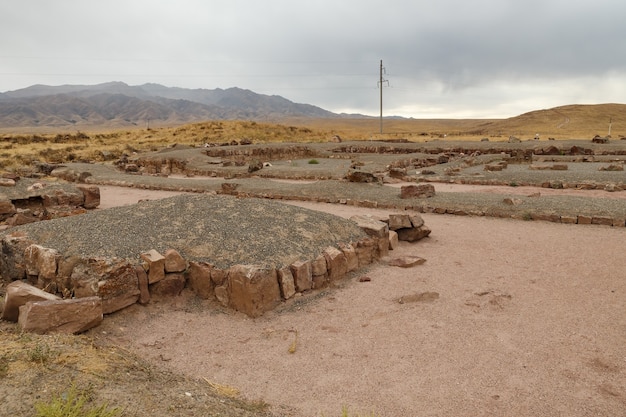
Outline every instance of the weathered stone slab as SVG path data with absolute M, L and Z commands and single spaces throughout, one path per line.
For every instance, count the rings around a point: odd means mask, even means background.
M 426 260 L 423 258 L 415 256 L 404 256 L 399 258 L 395 258 L 389 261 L 389 266 L 395 266 L 404 268 L 408 268 L 419 265 L 423 264 Z
M 354 245 L 350 244 L 338 244 L 341 250 L 346 258 L 347 264 L 347 273 L 355 270 L 359 268 L 359 263 L 358 259 Z
M 350 220 L 355 222 L 360 228 L 364 230 L 367 235 L 378 238 L 387 238 L 389 228 L 387 224 L 369 216 L 363 216 L 359 215 L 350 217 Z
M 281 302 L 281 297 L 276 270 L 273 268 L 250 265 L 234 265 L 229 271 L 228 290 L 229 306 L 252 317 L 259 317 L 264 313 L 273 309 Z
M 333 247 L 328 247 L 323 251 L 323 255 L 326 261 L 328 274 L 328 279 L 332 282 L 336 281 L 344 277 L 347 273 L 348 266 L 346 258 L 342 251 L 337 248 Z
M 37 275 L 42 282 L 46 282 L 56 279 L 58 261 L 60 256 L 57 250 L 43 247 L 39 245 L 33 244 L 26 248 L 24 255 L 26 270 L 28 275 Z
M 359 263 L 359 267 L 363 267 L 371 264 L 376 257 L 375 254 L 377 250 L 377 239 L 371 238 L 366 238 L 359 241 L 356 246 L 356 252 Z
M 403 229 L 397 231 L 399 240 L 402 241 L 414 242 L 422 239 L 430 235 L 431 231 L 427 226 L 423 225 L 423 226 L 417 228 Z
M 277 269 L 278 279 L 283 299 L 289 299 L 295 295 L 296 291 L 293 275 L 289 266 Z
M 180 273 L 169 273 L 165 275 L 165 278 L 155 283 L 150 286 L 150 291 L 152 296 L 171 297 L 180 295 L 185 286 L 186 280 L 184 274 Z
M 206 299 L 210 299 L 214 293 L 214 285 L 212 279 L 212 266 L 208 263 L 202 262 L 190 261 L 186 274 L 189 286 L 194 293 L 201 298 Z
M 293 275 L 296 288 L 297 292 L 301 292 L 312 289 L 312 272 L 311 261 L 296 261 L 289 266 Z
M 13 204 L 9 199 L 1 198 L 0 199 L 0 216 L 6 217 L 11 216 L 17 213 L 16 207 Z
M 42 334 L 54 332 L 61 333 L 75 334 L 83 332 L 99 325 L 103 319 L 102 300 L 98 297 L 87 297 L 83 298 L 64 300 L 53 300 L 29 302 L 20 307 L 18 323 L 24 331 L 33 332 Z
M 389 250 L 393 250 L 397 248 L 399 243 L 398 235 L 396 231 L 390 230 L 389 233 Z
M 395 231 L 402 228 L 408 228 L 412 227 L 412 223 L 408 214 L 389 214 L 389 221 L 388 225 L 390 230 Z
M 433 185 L 427 183 L 425 184 L 401 186 L 400 199 L 417 198 L 429 198 L 435 196 L 435 189 Z
M 424 224 L 424 218 L 418 213 L 411 213 L 410 215 L 409 213 L 409 218 L 411 221 L 411 225 L 414 227 L 422 227 Z
M 35 242 L 30 241 L 21 231 L 4 236 L 1 242 L 0 265 L 0 274 L 6 281 L 20 280 L 26 278 L 26 269 L 24 255 L 25 249 Z
M 165 261 L 164 262 L 164 268 L 166 273 L 184 272 L 187 267 L 185 259 L 179 254 L 179 252 L 174 249 L 167 249 L 164 254 Z
M 113 269 L 109 275 L 102 278 L 105 278 L 98 282 L 98 290 L 97 294 L 102 300 L 102 308 L 104 314 L 109 314 L 127 307 L 137 302 L 140 294 L 138 277 L 133 266 L 128 263 L 121 263 L 117 268 Z
M 148 273 L 149 283 L 152 284 L 161 280 L 165 277 L 165 257 L 155 250 L 153 248 L 147 252 L 142 253 L 140 257 L 144 262 L 145 268 Z
M 76 187 L 83 193 L 83 197 L 84 201 L 81 205 L 86 209 L 93 209 L 97 208 L 100 204 L 100 191 L 99 187 L 95 186 L 80 185 Z
M 151 297 L 149 287 L 148 277 L 146 271 L 140 266 L 135 266 L 135 271 L 137 275 L 138 281 L 138 285 L 140 293 L 139 295 L 138 302 L 143 305 L 149 304 Z
M 137 302 L 140 292 L 138 278 L 134 268 L 128 261 L 116 258 L 91 258 L 86 260 L 82 260 L 75 265 L 70 278 L 75 297 L 81 298 L 98 295 L 103 301 L 102 306 L 104 314 L 108 314 L 126 307 Z
M 18 321 L 19 309 L 22 306 L 31 301 L 58 300 L 60 297 L 42 290 L 22 281 L 15 281 L 7 285 L 6 290 L 4 308 L 0 317 L 2 319 L 15 322 Z

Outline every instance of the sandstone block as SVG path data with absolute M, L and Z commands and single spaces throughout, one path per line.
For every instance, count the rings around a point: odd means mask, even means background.
M 70 278 L 75 296 L 79 298 L 98 296 L 102 299 L 102 308 L 105 315 L 126 307 L 137 302 L 140 292 L 138 278 L 134 268 L 128 261 L 116 258 L 90 258 L 79 262 L 75 265 Z
M 367 235 L 378 238 L 387 238 L 389 228 L 387 224 L 373 218 L 369 216 L 363 216 L 359 215 L 350 217 L 350 220 L 356 223 L 360 228 L 364 230 Z
M 333 247 L 328 247 L 323 251 L 323 255 L 326 261 L 327 268 L 328 272 L 328 277 L 331 282 L 333 282 L 342 278 L 347 274 L 348 270 L 347 260 L 345 256 L 342 251 L 337 248 Z
M 146 271 L 140 266 L 135 266 L 135 273 L 137 274 L 139 291 L 140 292 L 138 302 L 143 305 L 148 304 L 151 298 L 150 294 L 149 287 L 148 277 Z
M 312 267 L 310 261 L 297 261 L 290 265 L 291 272 L 294 278 L 295 287 L 298 292 L 301 292 L 312 289 Z
M 579 214 L 577 223 L 580 224 L 591 224 L 592 222 L 592 216 L 580 215 Z
M 205 262 L 201 262 L 191 261 L 186 272 L 187 279 L 189 286 L 196 295 L 204 299 L 210 299 L 214 293 L 214 287 L 212 279 L 212 266 Z
M 228 290 L 229 306 L 252 317 L 259 317 L 264 313 L 273 309 L 281 302 L 280 290 L 277 277 L 277 273 L 274 268 L 264 267 L 253 265 L 234 265 L 229 271 Z
M 0 216 L 10 216 L 16 214 L 17 212 L 16 208 L 13 204 L 9 199 L 2 198 L 1 200 L 0 198 Z
M 187 267 L 185 259 L 174 249 L 167 249 L 164 254 L 165 261 L 164 262 L 164 268 L 166 273 L 170 273 L 181 272 L 185 271 L 186 267 Z
M 412 227 L 417 228 L 418 228 L 424 225 L 424 221 L 422 217 L 419 213 L 413 213 L 409 215 Z
M 34 244 L 26 248 L 24 255 L 26 270 L 28 275 L 37 275 L 42 281 L 46 282 L 52 280 L 56 277 L 57 271 L 58 260 L 60 256 L 56 250 L 44 247 Z
M 562 215 L 560 218 L 561 223 L 570 224 L 576 224 L 577 220 L 577 216 L 574 216 Z
M 83 196 L 83 201 L 82 206 L 86 209 L 93 209 L 97 208 L 100 204 L 100 191 L 99 187 L 95 186 L 80 185 L 76 187 L 82 192 Z
M 296 292 L 293 274 L 292 273 L 290 267 L 286 266 L 277 270 L 278 275 L 278 279 L 281 291 L 282 297 L 285 299 L 290 299 Z
M 366 238 L 357 242 L 356 249 L 356 253 L 360 267 L 366 266 L 372 263 L 376 258 L 375 254 L 377 250 L 377 240 L 373 238 Z
M 392 250 L 396 249 L 398 246 L 399 242 L 398 235 L 396 231 L 390 230 L 389 235 L 389 249 Z
M 5 297 L 4 308 L 0 317 L 2 319 L 15 322 L 18 321 L 19 308 L 29 302 L 33 301 L 56 300 L 61 299 L 58 296 L 51 294 L 26 283 L 22 281 L 14 281 L 7 285 Z
M 414 242 L 422 239 L 430 235 L 431 231 L 427 226 L 423 225 L 423 226 L 416 228 L 404 229 L 398 230 L 398 239 L 402 241 Z
M 559 215 L 554 213 L 532 213 L 531 216 L 533 220 L 543 221 L 556 222 L 560 222 L 560 219 L 561 220 Z
M 401 186 L 400 199 L 417 198 L 429 198 L 435 196 L 435 189 L 433 185 L 427 183 L 425 184 Z
M 423 258 L 415 256 L 405 256 L 393 259 L 388 262 L 389 266 L 395 266 L 404 268 L 408 268 L 419 265 L 423 264 L 426 260 Z
M 15 233 L 12 233 L 3 237 L 1 242 L 0 261 L 0 274 L 6 281 L 20 280 L 26 278 L 26 268 L 25 264 L 24 253 L 27 247 L 34 243 L 27 238 L 23 233 L 19 232 Z
M 228 274 L 228 270 L 224 270 L 211 266 L 211 280 L 215 286 L 217 286 L 221 285 L 226 281 Z
M 98 297 L 83 298 L 64 300 L 53 300 L 29 302 L 20 307 L 19 318 L 18 323 L 23 330 L 43 334 L 53 332 L 75 334 L 83 332 L 99 325 L 103 319 L 102 300 Z
M 102 300 L 102 308 L 104 314 L 109 314 L 127 307 L 137 302 L 139 298 L 140 293 L 138 277 L 133 266 L 126 262 L 121 262 L 107 275 L 102 280 L 98 282 L 98 289 L 97 294 Z
M 393 231 L 403 228 L 408 228 L 412 227 L 412 223 L 408 214 L 389 214 L 389 229 Z
M 359 263 L 355 247 L 351 244 L 338 244 L 341 250 L 346 258 L 347 264 L 347 273 L 355 270 L 359 268 Z
M 147 272 L 148 272 L 149 283 L 152 284 L 159 281 L 165 277 L 165 257 L 155 250 L 153 248 L 151 251 L 145 252 L 140 255 L 141 259 L 145 262 Z
M 215 297 L 222 306 L 227 307 L 228 307 L 229 303 L 229 298 L 228 289 L 227 285 L 222 285 L 215 287 Z
M 592 224 L 612 226 L 613 222 L 613 218 L 608 216 L 593 216 L 592 219 Z
M 152 296 L 171 297 L 180 295 L 185 286 L 186 280 L 184 274 L 180 273 L 169 273 L 165 275 L 165 278 L 155 283 L 150 286 L 150 291 Z

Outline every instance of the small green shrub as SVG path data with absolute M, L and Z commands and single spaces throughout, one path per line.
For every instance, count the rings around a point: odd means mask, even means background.
M 55 354 L 52 350 L 47 344 L 43 343 L 38 343 L 32 348 L 27 351 L 28 359 L 32 362 L 36 362 L 42 365 L 46 365 L 53 357 Z
M 319 161 L 316 159 L 310 159 L 308 162 L 308 164 L 319 164 Z
M 87 391 L 79 391 L 73 384 L 68 391 L 51 399 L 50 402 L 40 402 L 35 405 L 36 413 L 36 417 L 117 417 L 122 415 L 122 411 L 118 408 L 109 408 L 108 404 L 104 404 L 97 406 L 88 406 L 91 397 Z

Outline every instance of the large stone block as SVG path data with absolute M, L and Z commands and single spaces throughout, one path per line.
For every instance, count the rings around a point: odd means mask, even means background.
M 292 273 L 290 267 L 286 266 L 288 267 L 283 267 L 277 270 L 278 278 L 282 296 L 285 299 L 290 299 L 296 292 L 293 274 Z
M 397 231 L 399 240 L 402 241 L 414 242 L 422 239 L 430 235 L 431 231 L 427 226 L 423 225 L 423 226 L 417 228 L 403 229 Z
M 189 286 L 194 293 L 201 298 L 206 299 L 212 298 L 214 294 L 214 284 L 211 278 L 212 271 L 212 267 L 209 263 L 201 262 L 191 261 L 186 272 L 187 281 Z
M 185 286 L 186 280 L 184 274 L 180 273 L 167 273 L 165 278 L 150 286 L 150 291 L 152 296 L 171 297 L 180 295 Z
M 165 277 L 165 257 L 155 250 L 153 249 L 143 253 L 140 256 L 140 257 L 144 263 L 146 269 L 148 273 L 149 283 L 152 284 L 161 280 Z
M 359 263 L 359 267 L 363 267 L 371 264 L 376 258 L 376 254 L 378 249 L 377 244 L 377 239 L 371 238 L 365 238 L 357 242 L 356 249 L 356 253 Z
M 34 244 L 27 247 L 24 254 L 26 270 L 28 275 L 36 275 L 44 285 L 56 278 L 57 272 L 58 261 L 60 257 L 59 253 L 53 249 L 43 247 L 39 245 Z
M 44 291 L 22 281 L 15 281 L 6 286 L 6 290 L 4 308 L 0 317 L 2 319 L 15 322 L 18 321 L 19 309 L 22 306 L 31 301 L 58 300 L 60 297 Z
M 76 187 L 82 192 L 84 201 L 82 205 L 86 209 L 93 209 L 97 208 L 100 204 L 100 191 L 99 187 L 95 186 L 80 185 Z
M 64 300 L 31 301 L 20 307 L 18 323 L 23 330 L 43 334 L 52 332 L 74 334 L 83 332 L 97 326 L 102 322 L 103 318 L 102 300 L 98 297 L 83 298 Z
M 358 269 L 359 265 L 359 261 L 357 256 L 355 247 L 351 244 L 338 244 L 341 250 L 346 258 L 347 264 L 347 273 Z
M 94 296 L 98 296 L 103 299 L 102 306 L 104 314 L 108 314 L 126 307 L 137 302 L 140 293 L 138 277 L 133 266 L 128 261 L 117 258 L 91 258 L 77 263 L 72 271 L 71 282 L 75 296 L 79 298 Z
M 26 268 L 25 264 L 24 253 L 27 247 L 34 243 L 26 237 L 26 235 L 21 232 L 17 232 L 4 236 L 1 242 L 0 263 L 0 274 L 6 281 L 21 280 L 26 277 Z
M 355 222 L 360 228 L 364 230 L 367 235 L 378 238 L 388 238 L 388 232 L 389 228 L 387 224 L 369 216 L 363 216 L 359 215 L 350 217 L 350 220 Z
M 345 256 L 342 251 L 337 248 L 333 247 L 328 247 L 323 251 L 323 255 L 325 258 L 327 266 L 329 280 L 332 282 L 336 281 L 342 278 L 347 274 L 348 270 L 347 260 Z
M 296 288 L 297 292 L 301 292 L 312 289 L 312 270 L 310 261 L 296 261 L 289 266 L 293 275 Z
M 435 196 L 435 187 L 431 184 L 426 183 L 424 184 L 401 186 L 400 199 L 417 198 L 429 198 Z
M 187 267 L 185 259 L 174 249 L 167 249 L 164 254 L 165 261 L 164 262 L 164 268 L 166 273 L 184 272 Z
M 409 214 L 389 214 L 389 230 L 395 231 L 402 228 L 408 228 L 412 227 L 411 218 L 410 220 Z
M 260 316 L 264 313 L 273 309 L 281 302 L 281 297 L 276 270 L 272 268 L 253 265 L 235 265 L 229 269 L 228 290 L 229 306 L 252 317 L 256 317 Z

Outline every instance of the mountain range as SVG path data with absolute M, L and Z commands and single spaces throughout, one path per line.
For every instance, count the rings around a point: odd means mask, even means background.
M 264 95 L 240 88 L 216 89 L 189 89 L 163 86 L 158 84 L 128 85 L 122 82 L 110 82 L 96 85 L 67 85 L 57 86 L 35 85 L 23 89 L 0 93 L 0 128 L 83 128 L 90 127 L 117 128 L 127 126 L 146 126 L 171 125 L 206 120 L 237 120 L 278 121 L 293 117 L 330 118 L 341 116 L 313 105 L 296 103 L 277 95 Z

